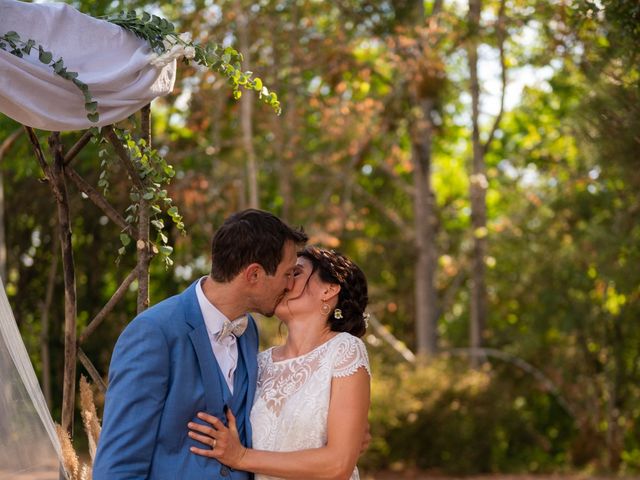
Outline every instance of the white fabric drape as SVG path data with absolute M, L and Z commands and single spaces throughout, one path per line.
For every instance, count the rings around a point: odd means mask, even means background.
M 114 24 L 88 16 L 63 3 L 32 4 L 13 0 L 0 0 L 0 36 L 14 30 L 23 41 L 32 39 L 46 50 L 52 52 L 54 60 L 62 58 L 67 70 L 79 73 L 78 79 L 87 84 L 94 99 L 98 102 L 99 122 L 94 124 L 87 119 L 82 92 L 70 81 L 57 76 L 50 67 L 38 61 L 38 48 L 33 49 L 30 55 L 20 58 L 0 49 L 0 112 L 25 125 L 49 131 L 79 130 L 114 123 L 131 115 L 155 98 L 169 93 L 174 86 L 176 61 L 161 68 L 150 65 L 152 53 L 146 42 Z
M 0 280 L 0 479 L 5 480 L 32 480 L 58 480 L 60 448 L 54 425 L 12 312 L 2 283 Z

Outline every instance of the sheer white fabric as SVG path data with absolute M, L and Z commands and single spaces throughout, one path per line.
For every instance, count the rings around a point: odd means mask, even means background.
M 321 447 L 327 444 L 327 422 L 332 378 L 350 376 L 363 366 L 370 375 L 369 362 L 365 344 L 358 338 L 344 332 L 339 334 L 305 355 L 287 360 L 274 362 L 272 358 L 272 348 L 260 353 L 258 357 L 259 376 L 257 389 L 251 416 L 253 447 L 260 450 L 277 451 L 291 451 Z M 256 480 L 265 480 L 276 478 L 263 475 L 256 475 Z M 357 467 L 351 476 L 352 480 L 359 479 Z
M 54 426 L 27 352 L 16 324 L 2 284 L 0 281 L 0 480 L 58 480 L 59 476 L 59 461 L 60 449 Z
M 0 48 L 0 112 L 25 125 L 40 129 L 54 131 L 77 130 L 114 123 L 135 113 L 156 97 L 168 94 L 174 88 L 176 61 L 162 68 L 149 65 L 153 55 L 146 42 L 116 25 L 84 14 L 64 3 L 47 3 L 39 4 L 10 0 L 0 0 L 0 35 L 14 30 L 24 41 L 31 39 L 53 54 L 55 59 L 61 58 L 69 71 L 79 73 L 78 78 L 87 84 L 94 99 L 98 102 L 99 122 L 94 124 L 87 119 L 83 95 L 72 82 L 55 74 L 52 68 L 39 61 L 37 47 L 21 59 Z

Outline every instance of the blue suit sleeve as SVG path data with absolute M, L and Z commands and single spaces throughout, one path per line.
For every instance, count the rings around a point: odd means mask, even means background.
M 93 480 L 104 480 L 147 479 L 166 396 L 170 372 L 169 348 L 162 331 L 153 321 L 147 318 L 138 318 L 128 326 L 117 341 L 112 358 L 109 375 L 109 384 L 106 396 L 102 431 L 99 440 L 93 472 Z

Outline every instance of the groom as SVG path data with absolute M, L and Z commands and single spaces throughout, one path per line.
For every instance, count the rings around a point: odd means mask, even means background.
M 226 418 L 224 412 L 230 407 L 236 416 L 242 443 L 251 446 L 251 429 L 249 417 L 256 386 L 258 341 L 256 324 L 248 311 L 272 316 L 276 306 L 293 284 L 297 247 L 308 240 L 305 234 L 288 226 L 275 216 L 265 211 L 249 209 L 230 216 L 214 235 L 212 243 L 212 266 L 210 275 L 199 279 L 179 295 L 167 299 L 138 315 L 126 328 L 117 341 L 111 361 L 102 430 L 93 469 L 93 480 L 156 479 L 250 479 L 252 474 L 233 470 L 215 461 L 192 454 L 188 448 L 196 443 L 187 436 L 186 424 L 196 420 L 197 411 L 205 411 L 219 418 Z

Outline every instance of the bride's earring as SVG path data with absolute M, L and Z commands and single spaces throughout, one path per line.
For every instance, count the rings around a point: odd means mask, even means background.
M 323 300 L 322 299 L 321 312 L 323 315 L 327 315 L 330 313 L 331 309 L 330 305 Z

